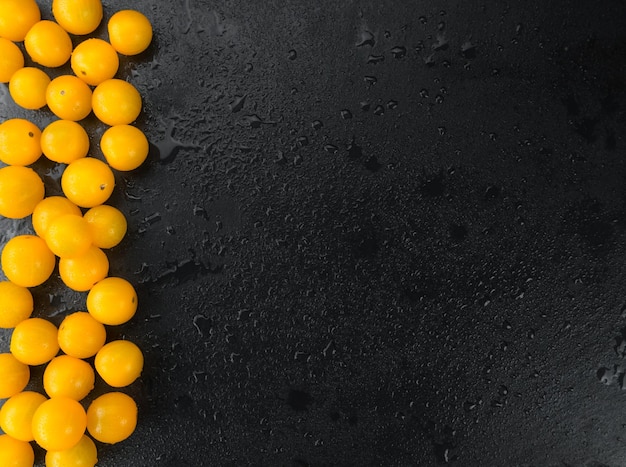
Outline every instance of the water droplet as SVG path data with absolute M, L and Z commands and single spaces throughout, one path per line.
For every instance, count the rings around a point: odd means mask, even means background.
M 329 153 L 334 154 L 336 154 L 338 151 L 338 147 L 332 144 L 327 144 L 324 146 L 324 150 Z
M 259 128 L 264 123 L 262 119 L 255 114 L 250 114 L 252 115 L 247 115 L 242 117 L 241 121 L 242 121 L 244 125 L 253 128 Z
M 313 129 L 318 130 L 320 130 L 323 126 L 323 125 L 322 121 L 318 120 L 314 120 L 311 125 Z
M 443 31 L 445 29 L 446 25 L 447 24 L 443 21 L 440 21 L 437 26 L 437 28 L 439 31 Z
M 433 54 L 431 54 L 423 58 L 423 60 L 426 66 L 431 67 L 435 65 L 436 63 L 435 55 Z
M 231 112 L 236 113 L 243 109 L 246 97 L 248 96 L 244 95 L 242 96 L 234 96 L 234 98 L 233 102 L 229 105 Z
M 390 31 L 389 30 L 385 30 L 384 33 L 384 37 L 388 39 L 391 38 L 392 35 Z
M 288 51 L 288 59 L 291 60 L 295 60 L 297 58 L 297 54 L 296 50 L 292 49 Z
M 498 392 L 501 396 L 505 396 L 508 395 L 509 392 L 507 387 L 504 385 L 500 385 L 499 389 L 498 387 Z
M 516 25 L 515 32 L 516 34 L 520 34 L 522 32 L 523 28 L 523 24 L 519 23 Z
M 428 21 L 426 16 L 421 16 L 417 19 L 419 20 L 421 24 L 426 24 L 427 22 Z
M 342 109 L 340 112 L 341 117 L 345 120 L 347 119 L 351 119 L 352 117 L 352 113 L 347 109 Z
M 442 127 L 438 127 L 438 132 L 440 136 L 444 136 L 446 133 L 447 132 L 445 127 L 441 126 Z
M 439 104 L 442 104 L 444 102 L 444 98 L 441 94 L 437 94 L 435 97 L 435 102 Z
M 427 89 L 421 89 L 419 93 L 421 98 L 427 98 L 429 97 L 429 93 Z
M 384 61 L 385 58 L 384 55 L 375 55 L 371 54 L 368 56 L 367 63 L 370 64 L 376 64 Z
M 244 67 L 245 72 L 251 72 L 253 69 L 254 68 L 252 64 L 250 63 L 246 63 L 245 68 Z
M 368 45 L 373 47 L 375 44 L 375 39 L 374 35 L 370 32 L 366 30 L 361 32 L 360 38 L 358 42 L 356 44 L 357 47 Z
M 396 46 L 391 49 L 391 52 L 394 58 L 399 59 L 405 57 L 407 51 L 405 46 Z
M 387 103 L 387 108 L 392 110 L 397 108 L 398 104 L 398 102 L 394 100 L 389 100 Z
M 438 34 L 437 37 L 437 42 L 436 42 L 432 45 L 432 49 L 436 51 L 446 50 L 448 47 L 448 41 L 444 35 L 442 34 Z
M 374 115 L 380 116 L 384 115 L 385 111 L 383 106 L 381 105 L 377 105 L 373 111 Z
M 461 46 L 461 53 L 464 58 L 469 59 L 474 59 L 476 56 L 476 46 L 472 43 L 469 41 L 465 41 Z
M 303 147 L 308 145 L 309 143 L 309 141 L 307 137 L 305 136 L 300 136 L 297 140 L 297 144 L 299 147 Z
M 361 110 L 365 112 L 369 110 L 370 108 L 370 103 L 366 101 L 362 101 L 361 103 L 360 101 L 360 106 Z
M 369 76 L 369 75 L 364 77 L 364 81 L 369 85 L 371 86 L 376 84 L 377 82 L 377 78 L 373 76 Z

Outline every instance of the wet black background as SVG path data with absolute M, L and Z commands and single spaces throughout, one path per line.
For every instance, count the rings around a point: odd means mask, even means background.
M 136 433 L 118 446 L 99 446 L 100 466 L 329 465 L 589 466 L 626 465 L 626 397 L 621 342 L 626 331 L 624 108 L 625 104 L 626 8 L 620 1 L 495 2 L 407 1 L 138 1 L 104 0 L 106 16 L 129 6 L 143 11 L 153 22 L 156 38 L 147 53 L 123 61 L 120 74 L 138 87 L 145 101 L 139 123 L 154 146 L 148 162 L 134 173 L 117 173 L 117 189 L 110 202 L 128 214 L 129 234 L 122 244 L 110 252 L 111 274 L 127 278 L 137 286 L 141 306 L 133 322 L 109 330 L 110 338 L 129 337 L 145 351 L 144 375 L 126 391 L 137 399 L 141 415 Z M 34 291 L 38 314 L 59 322 L 66 313 L 84 308 L 84 295 L 65 292 L 57 278 Z M 51 115 L 17 110 L 2 87 L 0 117 L 26 116 L 44 125 Z M 61 169 L 44 161 L 35 167 L 46 176 L 47 194 L 58 194 Z M 2 221 L 3 241 L 28 229 L 28 222 Z M 91 118 L 85 121 L 95 142 L 105 129 Z M 94 394 L 108 390 L 100 383 Z

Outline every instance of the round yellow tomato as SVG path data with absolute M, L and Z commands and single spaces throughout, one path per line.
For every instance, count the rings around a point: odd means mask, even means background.
M 136 292 L 133 286 L 127 280 L 117 277 L 107 277 L 93 286 L 87 296 L 87 311 L 98 321 L 106 325 L 117 325 L 122 324 L 130 320 L 134 315 L 136 311 L 138 302 Z
M 67 397 L 79 401 L 86 397 L 94 387 L 95 378 L 95 374 L 91 365 L 85 361 L 68 355 L 60 355 L 51 360 L 46 367 L 43 377 L 43 383 L 45 392 L 51 397 Z
M 103 204 L 89 209 L 83 216 L 91 228 L 93 244 L 101 248 L 108 249 L 118 245 L 124 237 L 127 231 L 127 222 L 124 214 L 115 207 Z
M 32 213 L 36 205 L 44 198 L 45 190 L 43 182 L 37 173 L 32 168 L 17 166 L 7 166 L 0 169 L 0 215 L 9 218 L 18 219 L 26 217 Z
M 80 403 L 73 399 L 66 397 L 53 397 L 44 402 L 38 407 L 33 416 L 32 428 L 35 441 L 43 448 L 47 450 L 58 451 L 68 450 L 78 444 L 84 434 L 87 423 L 87 419 L 85 411 Z
M 46 400 L 45 396 L 39 393 L 31 391 L 23 391 L 9 398 L 4 404 L 0 410 L 0 428 L 7 434 L 21 441 L 32 441 L 34 438 L 32 432 L 32 417 L 37 408 Z
M 101 139 L 100 144 L 101 149 L 109 165 L 116 170 L 124 171 L 128 171 L 136 169 L 146 160 L 149 150 L 149 144 L 147 139 L 143 132 L 134 126 L 128 125 L 116 125 L 105 131 Z
M 32 295 L 29 289 L 25 287 L 19 286 L 9 281 L 0 281 L 0 328 L 13 328 L 18 324 L 31 316 L 34 309 L 34 303 Z
M 70 289 L 81 292 L 90 290 L 95 284 L 103 279 L 107 276 L 109 268 L 109 262 L 105 253 L 95 245 L 91 245 L 85 254 L 74 258 L 61 258 L 59 261 L 59 273 L 62 280 Z
M 46 101 L 49 108 L 56 116 L 62 119 L 76 121 L 84 119 L 91 111 L 92 91 L 86 83 L 77 77 L 72 75 L 62 75 L 52 80 L 46 90 Z
M 113 191 L 115 184 L 115 178 L 110 168 L 103 162 L 92 157 L 86 157 L 74 161 L 67 166 L 63 173 L 61 180 L 62 189 L 66 197 L 80 207 L 89 208 L 102 204 L 109 198 Z
M 64 214 L 52 220 L 46 232 L 45 239 L 48 246 L 53 253 L 61 258 L 74 258 L 79 257 L 87 252 L 92 243 L 91 231 L 89 226 L 85 220 L 81 215 L 69 214 Z
M 43 131 L 41 137 L 41 144 L 42 150 L 45 156 L 52 161 L 61 163 L 68 164 L 76 160 L 87 156 L 90 144 L 88 135 L 84 128 L 75 121 L 67 120 L 56 120 L 49 124 Z
M 32 235 L 19 235 L 10 239 L 4 246 L 0 259 L 2 269 L 6 277 L 12 282 L 23 287 L 34 287 L 42 284 L 49 278 L 53 271 L 56 263 L 55 257 L 42 238 Z
M 134 382 L 141 374 L 143 367 L 144 360 L 142 352 L 137 345 L 130 341 L 126 340 L 117 340 L 108 343 L 100 349 L 96 355 L 94 363 L 96 370 L 102 379 L 109 385 L 117 388 L 127 386 Z
M 147 49 L 151 42 L 153 33 L 150 21 L 140 12 L 133 10 L 123 10 L 115 13 L 109 20 L 108 25 L 109 38 L 114 48 L 123 55 L 135 55 L 140 53 Z
M 10 353 L 0 353 L 0 399 L 3 399 L 11 397 L 19 393 L 25 388 L 29 381 L 30 377 L 30 369 L 28 365 L 21 362 L 15 358 L 15 356 Z
M 58 339 L 61 350 L 67 354 L 77 358 L 85 359 L 93 356 L 104 346 L 106 339 L 106 330 L 103 324 L 98 321 L 88 313 L 83 311 L 79 311 L 66 316 L 59 327 L 58 335 Z
M 15 42 L 23 41 L 27 33 L 33 25 L 40 21 L 41 17 L 40 10 L 35 0 L 2 0 L 0 3 L 0 36 Z
M 97 449 L 94 442 L 85 434 L 80 441 L 73 447 L 67 450 L 61 451 L 47 451 L 45 458 L 46 467 L 94 467 L 98 461 L 97 456 Z
M 0 464 L 4 467 L 33 467 L 35 459 L 33 448 L 28 442 L 18 440 L 6 434 L 0 435 Z
M 17 360 L 25 364 L 33 366 L 40 365 L 48 362 L 56 356 L 59 350 L 57 331 L 56 326 L 46 319 L 40 318 L 30 318 L 19 323 L 15 328 L 11 336 L 10 347 L 11 352 Z
M 32 67 L 25 67 L 16 71 L 12 76 L 9 82 L 9 93 L 16 104 L 21 107 L 30 110 L 36 110 L 42 108 L 47 104 L 46 99 L 46 91 L 50 81 L 49 76 L 43 71 L 38 68 Z
M 103 16 L 103 10 L 101 0 L 53 0 L 52 5 L 52 12 L 55 19 L 67 32 L 76 35 L 85 35 L 91 33 L 97 28 L 101 21 Z
M 113 47 L 107 42 L 101 39 L 93 38 L 81 42 L 74 50 L 71 57 L 71 67 L 75 74 L 89 85 L 96 86 L 105 80 L 112 79 L 118 71 L 119 63 L 119 58 L 117 53 Z
M 25 166 L 29 165 L 38 160 L 42 153 L 41 146 L 41 130 L 33 123 L 27 120 L 19 118 L 12 118 L 4 121 L 0 126 L 0 160 L 8 165 Z
M 24 65 L 24 57 L 18 46 L 14 43 L 6 38 L 0 37 L 0 83 L 8 83 L 15 72 L 22 68 Z
M 66 63 L 70 58 L 72 50 L 72 42 L 67 32 L 56 23 L 48 20 L 43 20 L 33 25 L 26 35 L 24 41 L 25 49 L 34 62 L 44 66 L 52 68 L 59 67 Z
M 137 90 L 132 84 L 120 79 L 110 79 L 102 82 L 94 89 L 92 99 L 92 105 L 93 111 L 98 119 L 109 126 L 129 124 L 136 120 L 140 113 L 142 104 L 141 96 Z
M 134 432 L 137 422 L 137 406 L 134 400 L 129 396 L 120 392 L 111 392 L 102 395 L 95 399 L 90 405 L 87 411 L 87 429 L 91 436 L 97 440 L 104 443 L 113 444 L 125 440 Z

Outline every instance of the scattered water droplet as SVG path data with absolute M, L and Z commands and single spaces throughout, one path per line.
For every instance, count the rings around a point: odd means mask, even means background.
M 291 60 L 295 60 L 297 57 L 297 53 L 295 49 L 292 49 L 288 51 L 288 59 Z
M 334 154 L 336 154 L 338 151 L 338 147 L 332 144 L 327 144 L 324 146 L 324 150 L 329 153 Z
M 375 55 L 371 54 L 368 56 L 367 63 L 370 64 L 376 64 L 384 61 L 385 58 L 384 55 Z
M 357 47 L 368 45 L 373 47 L 375 44 L 375 36 L 370 32 L 366 30 L 361 32 L 360 38 L 358 42 L 356 44 Z
M 233 102 L 229 105 L 231 112 L 236 113 L 243 109 L 246 97 L 248 96 L 244 95 L 242 96 L 234 96 L 234 98 Z
M 396 46 L 391 49 L 391 52 L 394 58 L 399 59 L 405 57 L 407 51 L 405 46 Z
M 444 136 L 446 133 L 447 132 L 445 127 L 441 126 L 442 127 L 438 127 L 438 132 L 440 136 Z
M 251 72 L 254 68 L 252 64 L 250 63 L 246 63 L 245 68 L 244 67 L 245 72 Z
M 366 101 L 362 101 L 361 103 L 360 101 L 360 106 L 361 110 L 365 112 L 369 110 L 370 108 L 370 103 Z
M 373 76 L 369 76 L 369 75 L 364 77 L 364 81 L 371 86 L 371 85 L 375 85 L 377 82 L 377 78 Z
M 392 110 L 397 108 L 398 104 L 398 102 L 394 100 L 389 100 L 387 103 L 387 108 Z
M 388 39 L 391 38 L 392 35 L 390 31 L 389 30 L 385 30 L 384 33 L 384 37 Z
M 444 98 L 441 94 L 437 94 L 435 97 L 435 102 L 439 104 L 442 104 L 444 102 Z
M 308 145 L 309 143 L 309 141 L 307 137 L 305 136 L 300 136 L 297 140 L 297 144 L 299 147 L 303 147 Z
M 469 59 L 474 59 L 476 56 L 476 45 L 470 42 L 471 41 L 465 41 L 461 46 L 461 53 L 464 58 Z
M 429 97 L 429 93 L 427 89 L 421 89 L 419 93 L 421 98 L 427 98 Z
M 417 19 L 419 20 L 421 24 L 426 24 L 428 20 L 426 16 L 421 16 Z
M 318 120 L 314 120 L 311 125 L 313 129 L 318 130 L 320 130 L 323 126 L 323 125 L 322 121 Z
M 340 112 L 341 117 L 345 120 L 347 119 L 351 119 L 352 117 L 352 113 L 347 109 L 342 109 Z
M 385 111 L 383 106 L 381 105 L 377 105 L 373 111 L 374 115 L 380 116 L 384 115 Z

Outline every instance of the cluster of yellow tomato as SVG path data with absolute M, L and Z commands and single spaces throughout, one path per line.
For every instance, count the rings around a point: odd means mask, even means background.
M 0 261 L 6 280 L 0 282 L 0 327 L 12 329 L 9 352 L 0 354 L 0 399 L 6 399 L 0 410 L 0 466 L 33 466 L 34 458 L 33 441 L 46 450 L 46 465 L 50 467 L 94 466 L 98 462 L 95 441 L 112 444 L 130 437 L 137 424 L 137 407 L 133 399 L 123 392 L 111 391 L 93 399 L 85 410 L 84 399 L 94 387 L 96 373 L 112 388 L 126 387 L 139 377 L 143 368 L 143 353 L 129 340 L 107 341 L 105 325 L 120 325 L 134 317 L 138 299 L 133 285 L 121 277 L 108 277 L 109 261 L 103 250 L 117 246 L 126 234 L 127 222 L 121 211 L 106 204 L 115 186 L 114 170 L 127 171 L 138 168 L 148 156 L 148 142 L 142 131 L 132 125 L 143 106 L 139 92 L 127 81 L 115 78 L 119 65 L 119 55 L 135 55 L 145 50 L 152 41 L 152 25 L 142 13 L 132 10 L 117 11 L 107 22 L 108 40 L 90 37 L 73 46 L 71 37 L 91 34 L 99 27 L 104 15 L 101 0 L 52 0 L 53 21 L 43 20 L 36 0 L 0 0 L 0 82 L 8 84 L 9 93 L 16 104 L 31 111 L 46 107 L 58 118 L 42 129 L 26 119 L 14 118 L 0 123 L 0 216 L 17 220 L 31 216 L 34 234 L 21 234 L 9 239 L 2 250 Z M 58 328 L 48 319 L 33 317 L 34 301 L 30 289 L 46 282 L 55 270 L 57 259 L 60 278 L 69 289 L 86 293 L 86 310 L 68 314 Z M 65 165 L 61 179 L 62 196 L 45 196 L 44 182 L 31 166 L 43 155 L 53 162 Z M 92 112 L 107 128 L 99 142 L 105 161 L 89 156 L 90 138 L 80 122 Z M 25 389 L 30 380 L 30 366 L 44 365 L 43 386 L 46 395 Z M 24 49 L 34 64 L 47 68 L 61 67 L 69 61 L 73 72 L 52 79 L 39 66 L 25 66 Z

